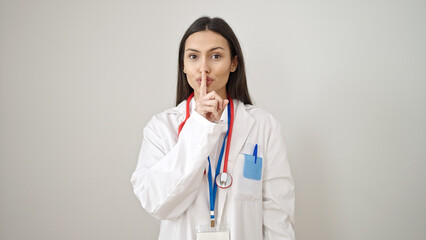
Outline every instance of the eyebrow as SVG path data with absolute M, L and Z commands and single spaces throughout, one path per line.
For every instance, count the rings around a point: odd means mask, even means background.
M 213 51 L 219 49 L 225 50 L 225 49 L 219 46 L 217 47 L 212 48 L 208 51 Z M 195 49 L 189 48 L 184 51 L 189 51 L 200 52 L 200 51 Z

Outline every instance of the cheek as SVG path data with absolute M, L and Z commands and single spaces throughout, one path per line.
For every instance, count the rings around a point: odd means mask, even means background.
M 192 87 L 190 88 L 196 89 L 197 87 L 196 81 L 195 78 L 196 80 L 196 75 L 193 74 L 195 73 L 188 71 L 190 70 L 185 70 L 186 72 L 186 77 L 188 84 Z
M 217 73 L 222 75 L 229 74 L 229 73 L 231 69 L 231 63 L 227 61 L 225 62 L 223 62 L 216 67 L 216 71 Z
M 197 76 L 193 73 L 192 72 L 188 72 L 187 70 L 186 78 L 187 76 L 187 80 L 190 85 L 195 84 L 196 80 L 195 80 Z
M 186 73 L 187 79 L 190 80 L 194 77 L 194 74 L 195 76 L 197 72 L 195 68 L 190 64 L 188 64 L 184 63 L 185 68 L 184 68 Z
M 230 71 L 230 65 L 225 65 L 221 66 L 221 67 L 217 69 L 216 74 L 217 72 L 218 77 L 220 77 L 221 81 L 227 81 L 229 77 Z

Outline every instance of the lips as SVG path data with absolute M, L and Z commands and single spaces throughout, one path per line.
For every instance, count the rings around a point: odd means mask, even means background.
M 215 80 L 209 77 L 206 77 L 206 84 L 207 86 L 213 82 Z M 197 78 L 196 81 L 200 86 L 201 84 L 201 77 L 199 78 Z

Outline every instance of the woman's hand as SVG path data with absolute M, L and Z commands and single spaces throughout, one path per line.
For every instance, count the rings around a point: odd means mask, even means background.
M 206 78 L 206 74 L 203 70 L 202 75 L 200 89 L 199 97 L 196 101 L 196 106 L 195 110 L 201 115 L 211 122 L 218 122 L 220 119 L 223 111 L 227 104 L 229 103 L 229 99 L 223 99 L 214 91 L 207 93 Z

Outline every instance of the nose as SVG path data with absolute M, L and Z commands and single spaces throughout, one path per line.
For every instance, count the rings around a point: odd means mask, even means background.
M 201 62 L 200 69 L 200 73 L 203 72 L 209 73 L 210 72 L 210 68 L 209 65 L 208 60 L 207 58 L 203 58 Z

